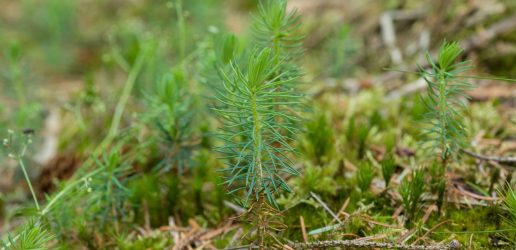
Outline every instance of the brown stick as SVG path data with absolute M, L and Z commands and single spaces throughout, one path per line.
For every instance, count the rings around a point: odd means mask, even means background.
M 412 243 L 415 244 L 419 241 L 423 239 L 432 232 L 439 227 L 444 224 L 451 222 L 451 220 L 447 220 L 443 221 L 435 225 L 422 236 L 417 239 Z
M 489 156 L 481 155 L 465 149 L 462 149 L 462 152 L 472 157 L 485 161 L 493 161 L 505 164 L 510 165 L 512 166 L 516 164 L 516 157 L 505 157 L 493 156 Z
M 305 224 L 303 216 L 300 216 L 300 223 L 302 234 L 303 239 L 306 244 L 308 241 L 308 240 Z
M 316 194 L 314 192 L 310 192 L 310 194 L 327 212 L 336 220 L 340 223 L 342 223 L 342 222 L 334 212 L 328 207 L 326 203 L 324 203 L 320 197 Z
M 384 243 L 367 241 L 353 240 L 331 240 L 329 241 L 319 241 L 307 243 L 293 243 L 289 244 L 292 248 L 297 249 L 323 249 L 339 247 L 346 248 L 373 249 L 377 248 L 384 249 L 414 250 L 443 250 L 460 249 L 460 244 L 457 240 L 452 240 L 449 244 L 445 245 L 438 244 L 436 245 L 411 245 L 391 243 Z

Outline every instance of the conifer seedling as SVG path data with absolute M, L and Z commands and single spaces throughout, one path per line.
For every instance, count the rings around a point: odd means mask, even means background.
M 293 139 L 284 134 L 296 134 L 298 128 L 290 126 L 298 119 L 289 110 L 299 104 L 300 96 L 287 88 L 295 78 L 283 78 L 284 74 L 275 75 L 280 65 L 274 62 L 271 48 L 256 49 L 250 54 L 246 68 L 231 62 L 232 73 L 230 77 L 226 72 L 221 72 L 224 78 L 223 84 L 225 92 L 219 93 L 217 100 L 225 106 L 215 109 L 224 124 L 219 137 L 225 144 L 217 149 L 223 153 L 227 166 L 225 170 L 227 178 L 225 184 L 231 189 L 230 193 L 243 192 L 243 201 L 246 206 L 254 207 L 253 211 L 257 211 L 258 228 L 261 246 L 266 229 L 272 225 L 267 225 L 269 212 L 260 212 L 271 210 L 264 208 L 270 205 L 277 207 L 275 196 L 282 191 L 291 191 L 283 175 L 298 175 L 298 171 L 294 167 L 288 156 L 295 150 L 288 143 Z
M 218 100 L 227 106 L 223 109 L 214 108 L 223 120 L 225 125 L 219 137 L 225 142 L 219 149 L 228 161 L 228 178 L 225 183 L 235 192 L 242 190 L 245 194 L 244 199 L 245 203 L 259 200 L 261 195 L 265 195 L 269 203 L 275 205 L 274 195 L 281 190 L 290 191 L 290 189 L 282 176 L 282 173 L 297 175 L 298 171 L 294 169 L 288 155 L 295 150 L 288 143 L 293 139 L 283 134 L 287 131 L 294 134 L 298 129 L 283 122 L 298 120 L 286 107 L 292 107 L 299 104 L 300 95 L 286 91 L 277 91 L 277 89 L 291 83 L 296 78 L 281 79 L 282 75 L 271 78 L 279 65 L 270 60 L 272 56 L 271 50 L 267 48 L 260 50 L 255 50 L 249 57 L 247 69 L 243 69 L 238 65 L 232 64 L 233 79 L 223 72 L 225 93 L 220 93 Z
M 426 57 L 430 66 L 430 70 L 426 70 L 420 67 L 420 74 L 427 84 L 427 94 L 423 101 L 427 109 L 425 116 L 425 122 L 430 125 L 423 134 L 425 142 L 430 148 L 439 152 L 442 165 L 445 167 L 447 162 L 450 158 L 457 158 L 459 150 L 465 146 L 467 132 L 464 124 L 462 111 L 467 107 L 466 99 L 467 99 L 466 91 L 474 87 L 473 85 L 462 78 L 458 75 L 472 68 L 467 61 L 460 61 L 463 50 L 457 42 L 444 42 L 440 47 L 437 61 L 433 60 L 427 52 Z
M 422 99 L 427 111 L 425 115 L 425 122 L 430 125 L 423 133 L 424 139 L 424 143 L 431 148 L 430 152 L 439 152 L 440 164 L 440 171 L 434 163 L 432 172 L 440 176 L 433 176 L 439 180 L 432 185 L 432 191 L 436 192 L 438 199 L 437 204 L 440 212 L 445 200 L 446 188 L 445 174 L 447 164 L 449 160 L 458 158 L 460 149 L 465 147 L 466 143 L 467 133 L 462 112 L 467 108 L 467 102 L 468 97 L 465 92 L 474 86 L 459 76 L 471 68 L 468 61 L 460 61 L 463 50 L 457 42 L 444 42 L 439 49 L 437 61 L 432 60 L 428 52 L 426 58 L 430 66 L 430 70 L 426 70 L 420 67 L 420 74 L 427 84 L 427 91 L 426 98 Z

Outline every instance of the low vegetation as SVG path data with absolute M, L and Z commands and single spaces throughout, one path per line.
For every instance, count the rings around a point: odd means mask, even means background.
M 23 1 L 8 5 L 31 16 L 16 17 L 15 28 L 2 27 L 12 39 L 0 38 L 3 93 L 0 103 L 0 134 L 4 134 L 0 174 L 0 249 L 323 249 L 327 248 L 452 249 L 513 249 L 516 245 L 516 197 L 514 173 L 515 132 L 514 95 L 507 98 L 495 88 L 514 90 L 509 62 L 507 76 L 489 76 L 489 67 L 482 67 L 483 56 L 470 51 L 482 49 L 480 44 L 457 42 L 463 35 L 433 31 L 432 45 L 413 45 L 412 58 L 397 63 L 396 49 L 384 33 L 383 56 L 355 34 L 351 21 L 326 28 L 322 17 L 315 18 L 308 13 L 324 13 L 324 4 L 313 10 L 297 1 L 275 0 L 245 1 L 167 1 L 154 6 L 149 3 L 100 3 L 98 16 L 78 10 L 90 1 L 51 0 L 46 3 Z M 64 82 L 50 86 L 37 85 L 38 79 Z M 247 24 L 223 19 L 245 15 Z M 486 92 L 496 92 L 480 99 L 477 87 Z M 78 29 L 93 19 L 87 33 Z M 420 16 L 406 15 L 407 24 Z M 95 37 L 96 29 L 104 30 L 102 38 Z M 401 84 L 388 84 L 393 75 Z M 382 23 L 394 11 L 382 14 Z M 61 79 L 79 79 L 77 85 Z M 516 7 L 508 5 L 508 13 L 515 13 Z M 444 13 L 433 13 L 438 18 L 445 20 Z

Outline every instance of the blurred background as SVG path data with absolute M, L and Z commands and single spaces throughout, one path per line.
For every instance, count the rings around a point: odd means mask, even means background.
M 39 197 L 52 190 L 56 180 L 65 180 L 75 172 L 82 160 L 101 142 L 130 69 L 136 62 L 142 49 L 142 40 L 153 40 L 154 46 L 152 56 L 138 77 L 127 117 L 123 122 L 130 123 L 144 110 L 146 95 L 160 76 L 183 58 L 193 55 L 200 57 L 210 48 L 213 36 L 225 32 L 232 32 L 246 38 L 252 14 L 256 11 L 257 0 L 183 0 L 179 8 L 176 1 L 145 0 L 0 0 L 0 135 L 6 135 L 8 129 L 35 129 L 34 145 L 29 149 L 27 160 Z M 425 51 L 433 55 L 444 40 L 458 41 L 465 50 L 465 59 L 471 60 L 476 70 L 470 74 L 516 78 L 516 0 L 387 0 L 383 1 L 361 0 L 289 0 L 288 9 L 297 9 L 302 18 L 302 30 L 306 37 L 304 43 L 305 55 L 300 59 L 304 70 L 304 90 L 312 99 L 325 98 L 325 106 L 344 107 L 348 97 L 357 96 L 365 90 L 382 89 L 374 95 L 360 99 L 366 105 L 375 101 L 366 98 L 383 98 L 397 100 L 417 92 L 426 86 L 415 74 L 405 74 L 396 70 L 417 71 L 417 64 L 425 65 Z M 479 87 L 469 93 L 475 101 L 492 103 L 479 114 L 489 121 L 490 110 L 498 110 L 503 116 L 505 137 L 516 141 L 516 85 L 488 80 L 474 80 Z M 15 162 L 2 154 L 0 165 L 0 235 L 13 227 L 11 218 L 27 196 L 27 188 Z M 200 67 L 197 60 L 180 61 L 193 68 Z M 178 24 L 177 19 L 184 19 L 187 28 Z M 199 91 L 193 83 L 192 92 Z

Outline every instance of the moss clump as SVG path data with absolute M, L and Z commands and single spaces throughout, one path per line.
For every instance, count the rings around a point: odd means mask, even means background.
M 508 225 L 503 221 L 501 215 L 503 212 L 501 208 L 497 206 L 480 207 L 476 207 L 469 209 L 465 209 L 455 208 L 450 205 L 447 210 L 445 216 L 434 216 L 428 223 L 428 228 L 431 228 L 444 221 L 449 221 L 433 231 L 431 238 L 437 241 L 443 241 L 453 238 L 458 240 L 463 246 L 467 246 L 471 249 L 489 249 L 494 248 L 491 239 L 498 238 L 500 237 L 500 231 L 506 230 Z

